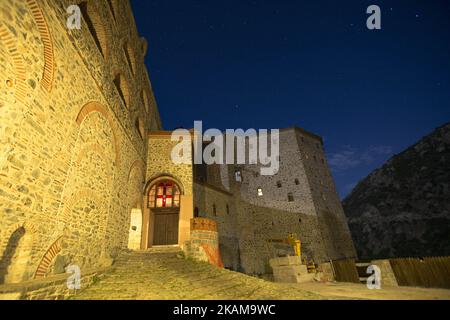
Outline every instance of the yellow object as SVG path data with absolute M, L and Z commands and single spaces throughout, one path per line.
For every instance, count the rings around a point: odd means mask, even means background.
M 298 239 L 297 238 L 296 234 L 290 233 L 289 233 L 287 238 L 285 239 L 270 239 L 269 242 L 275 242 L 286 243 L 290 245 L 294 248 L 294 252 L 295 256 L 297 256 L 301 257 L 301 241 Z
M 289 244 L 293 246 L 294 250 L 295 256 L 297 256 L 301 257 L 301 243 L 299 239 L 297 239 L 296 235 L 289 232 L 288 239 Z

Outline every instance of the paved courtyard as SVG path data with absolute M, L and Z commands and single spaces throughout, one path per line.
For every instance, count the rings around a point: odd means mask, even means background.
M 235 300 L 248 299 L 253 300 L 266 299 L 270 300 L 287 299 L 303 300 L 330 299 L 450 299 L 450 290 L 414 288 L 384 288 L 380 290 L 369 290 L 364 285 L 345 283 L 318 283 L 296 284 L 283 284 L 266 281 L 239 273 L 217 268 L 208 264 L 184 259 L 179 251 L 174 249 L 169 251 L 133 252 L 122 254 L 115 263 L 115 267 L 96 283 L 71 298 L 78 299 L 194 299 L 214 299 Z

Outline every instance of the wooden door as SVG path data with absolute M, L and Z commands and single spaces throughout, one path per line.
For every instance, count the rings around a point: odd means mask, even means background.
M 154 227 L 154 234 L 153 245 L 167 245 L 178 244 L 178 234 L 179 212 L 159 212 L 155 214 Z

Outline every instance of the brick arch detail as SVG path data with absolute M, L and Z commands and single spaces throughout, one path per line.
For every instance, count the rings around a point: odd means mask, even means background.
M 44 67 L 43 74 L 41 82 L 41 86 L 46 90 L 50 92 L 52 88 L 54 78 L 55 66 L 54 57 L 53 42 L 51 34 L 49 30 L 47 22 L 39 5 L 37 0 L 27 0 L 27 3 L 30 9 L 39 31 L 44 48 Z
M 34 235 L 37 233 L 37 229 L 32 223 L 28 222 L 23 222 L 21 223 L 17 223 L 12 226 L 13 227 L 8 228 L 8 230 L 6 233 L 8 236 L 18 229 L 23 227 L 27 233 L 28 232 L 30 235 Z
M 116 165 L 120 164 L 120 154 L 119 145 L 117 137 L 116 127 L 110 114 L 105 107 L 101 104 L 97 102 L 89 102 L 82 107 L 77 116 L 76 121 L 79 126 L 81 125 L 84 120 L 90 113 L 95 112 L 102 114 L 104 118 L 108 121 L 112 131 L 113 135 L 113 142 L 115 150 L 115 155 Z
M 15 69 L 15 88 L 14 97 L 19 101 L 24 104 L 26 104 L 26 96 L 28 92 L 28 89 L 26 85 L 26 73 L 25 64 L 23 58 L 19 53 L 17 46 L 17 40 L 6 27 L 0 21 L 0 41 L 9 52 L 12 58 Z
M 35 279 L 44 277 L 47 272 L 50 265 L 53 260 L 56 256 L 62 249 L 62 236 L 60 236 L 57 240 L 53 242 L 53 243 L 46 252 L 42 258 L 36 270 L 34 277 Z

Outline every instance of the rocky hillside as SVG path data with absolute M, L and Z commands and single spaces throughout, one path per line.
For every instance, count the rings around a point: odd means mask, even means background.
M 381 167 L 373 172 L 358 184 L 352 192 L 343 202 L 344 207 L 355 244 L 360 259 L 375 258 L 418 256 L 431 256 L 450 255 L 450 123 L 447 123 L 401 153 L 394 156 Z

